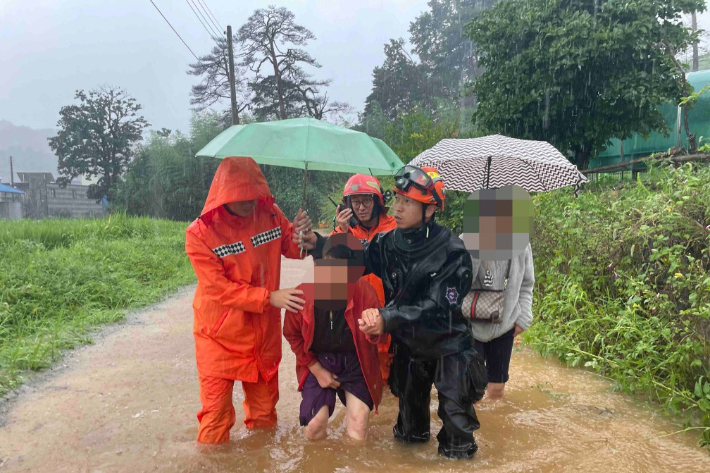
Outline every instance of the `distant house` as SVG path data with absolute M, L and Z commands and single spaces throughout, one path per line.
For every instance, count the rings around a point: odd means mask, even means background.
M 14 220 L 22 218 L 22 204 L 24 195 L 23 191 L 14 188 L 9 185 L 0 183 L 0 219 L 5 219 Z
M 75 181 L 63 188 L 56 182 L 52 173 L 40 172 L 17 172 L 20 181 L 15 187 L 25 193 L 23 209 L 23 217 L 30 218 L 64 217 L 69 218 L 102 216 L 105 212 L 101 203 L 87 196 L 88 186 L 79 184 Z

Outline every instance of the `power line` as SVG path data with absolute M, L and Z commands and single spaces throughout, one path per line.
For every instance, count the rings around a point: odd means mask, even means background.
M 218 29 L 223 31 L 224 29 L 219 23 L 209 7 L 206 4 L 206 0 L 198 0 L 204 7 L 209 13 L 209 14 L 214 21 L 218 27 Z
M 174 32 L 180 39 L 182 42 L 195 58 L 195 59 L 199 61 L 199 59 L 197 56 L 187 44 L 175 29 L 172 25 L 162 13 L 155 3 L 154 4 L 153 0 L 149 0 L 160 14 L 163 18 L 168 24 Z
M 213 33 L 214 37 L 218 37 L 220 36 L 219 31 L 218 29 L 214 29 L 207 18 L 206 17 L 206 12 L 204 15 L 198 4 L 196 0 L 192 0 L 192 3 L 196 9 L 199 14 Z
M 195 9 L 189 0 L 186 0 L 186 2 L 189 6 L 199 21 L 208 33 L 209 36 L 213 39 L 215 38 L 214 33 L 214 32 L 209 29 L 208 28 L 200 17 L 197 13 Z

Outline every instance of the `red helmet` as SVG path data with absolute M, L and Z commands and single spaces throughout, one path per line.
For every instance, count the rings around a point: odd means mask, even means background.
M 418 167 L 410 165 L 406 165 L 395 174 L 395 192 L 417 201 L 427 204 L 436 205 L 442 212 L 444 208 L 445 196 L 444 181 L 435 167 Z
M 373 176 L 362 174 L 355 174 L 346 183 L 343 193 L 344 198 L 354 195 L 370 195 L 375 196 L 378 198 L 381 208 L 385 208 L 384 196 L 378 179 Z

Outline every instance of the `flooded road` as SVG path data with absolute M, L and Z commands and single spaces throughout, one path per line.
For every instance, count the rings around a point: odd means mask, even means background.
M 408 471 L 585 472 L 710 472 L 710 453 L 696 446 L 697 436 L 692 433 L 659 437 L 682 428 L 656 409 L 644 407 L 627 396 L 611 392 L 611 384 L 593 374 L 564 367 L 524 349 L 515 349 L 506 399 L 477 406 L 482 427 L 476 434 L 480 449 L 473 461 L 453 461 L 437 456 L 435 439 L 426 445 L 406 446 L 394 441 L 391 431 L 397 411 L 395 398 L 386 392 L 379 416 L 372 416 L 368 439 L 363 446 L 348 441 L 344 428 L 344 411 L 340 405 L 331 421 L 328 440 L 314 443 L 305 440 L 297 421 L 300 394 L 296 392 L 295 359 L 286 342 L 280 373 L 279 423 L 275 431 L 250 433 L 243 428 L 242 392 L 234 386 L 238 421 L 228 445 L 202 449 L 195 443 L 199 394 L 194 357 L 191 304 L 192 288 L 165 302 L 129 318 L 127 324 L 107 329 L 94 345 L 73 352 L 50 373 L 29 384 L 18 397 L 0 408 L 0 471 L 60 472 L 167 471 L 173 472 L 220 471 L 321 472 Z M 308 262 L 283 261 L 282 287 L 298 285 Z M 432 402 L 432 438 L 441 426 Z

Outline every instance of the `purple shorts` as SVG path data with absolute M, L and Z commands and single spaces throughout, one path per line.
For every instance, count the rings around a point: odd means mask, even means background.
M 351 353 L 321 353 L 317 355 L 318 360 L 323 367 L 335 375 L 340 383 L 339 389 L 327 388 L 322 388 L 313 374 L 309 373 L 303 385 L 299 419 L 301 426 L 306 426 L 320 410 L 324 406 L 328 406 L 330 417 L 334 413 L 337 394 L 344 406 L 346 404 L 345 391 L 350 393 L 362 401 L 372 410 L 374 405 L 370 394 L 356 353 Z

